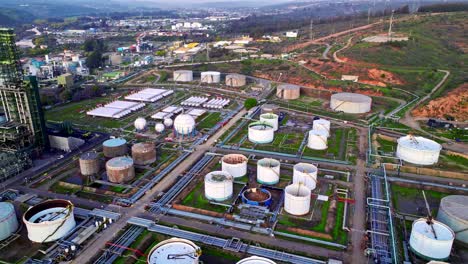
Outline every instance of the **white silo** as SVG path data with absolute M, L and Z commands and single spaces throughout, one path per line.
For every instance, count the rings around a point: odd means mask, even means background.
M 192 116 L 187 114 L 180 114 L 175 118 L 174 123 L 174 128 L 177 133 L 181 135 L 187 135 L 193 132 L 194 131 L 196 122 Z
M 205 197 L 210 200 L 219 201 L 224 201 L 231 198 L 233 193 L 233 178 L 228 172 L 224 171 L 214 171 L 207 174 L 204 181 Z
M 432 224 L 428 224 L 427 219 L 421 218 L 414 221 L 412 227 L 409 244 L 412 251 L 420 257 L 427 260 L 447 260 L 450 254 L 455 235 L 453 231 L 446 225 L 438 221 L 432 220 Z
M 308 136 L 308 141 L 307 145 L 310 149 L 319 150 L 323 150 L 327 148 L 328 146 L 328 141 L 327 132 L 323 130 L 310 130 Z
M 397 157 L 407 162 L 415 164 L 424 165 L 431 165 L 437 163 L 442 146 L 438 143 L 432 140 L 422 137 L 416 137 L 411 135 L 407 135 L 398 139 L 397 142 L 398 142 L 396 154 Z
M 195 244 L 191 241 L 185 239 L 177 238 L 170 238 L 172 239 L 165 240 L 157 244 L 153 247 L 148 255 L 147 259 L 147 263 L 150 264 L 172 263 L 177 264 L 198 264 L 201 253 L 201 249 Z
M 138 118 L 134 121 L 134 125 L 136 129 L 136 130 L 141 131 L 145 129 L 146 127 L 147 122 L 145 118 L 140 117 Z
M 334 111 L 341 111 L 345 113 L 357 114 L 369 112 L 371 110 L 372 98 L 368 96 L 360 94 L 354 93 L 338 93 L 332 95 L 330 101 L 330 108 Z
M 8 202 L 0 202 L 0 241 L 5 239 L 11 236 L 18 228 L 18 221 L 16 217 L 16 213 L 13 204 L 12 204 Z
M 223 156 L 223 157 L 221 161 L 222 165 L 222 171 L 228 172 L 231 176 L 235 178 L 239 178 L 245 176 L 247 173 L 247 165 L 248 159 L 244 155 L 238 154 L 230 154 Z
M 274 131 L 277 131 L 279 126 L 279 116 L 273 113 L 266 113 L 260 115 L 260 122 L 268 123 L 269 124 L 273 127 Z
M 165 128 L 164 124 L 160 123 L 157 123 L 155 126 L 155 131 L 158 133 L 162 133 L 165 129 Z
M 323 119 L 318 119 L 313 121 L 313 130 L 321 130 L 326 132 L 326 136 L 329 137 L 330 133 L 331 122 L 327 120 Z
M 248 138 L 252 143 L 259 144 L 271 143 L 274 139 L 274 128 L 269 123 L 259 122 L 255 122 L 248 125 Z
M 172 127 L 173 123 L 173 120 L 170 118 L 164 118 L 164 123 L 163 121 L 164 126 L 169 128 Z
M 451 228 L 454 232 L 456 236 L 456 239 L 464 244 L 468 244 L 468 196 L 464 195 L 450 195 L 441 199 L 439 208 L 437 216 L 437 220 L 445 224 Z
M 269 158 L 265 158 L 257 161 L 257 182 L 261 183 L 262 184 L 272 185 L 278 183 L 280 178 L 280 163 L 278 160 Z
M 285 188 L 285 195 L 284 208 L 287 213 L 294 215 L 304 215 L 308 213 L 310 209 L 311 195 L 311 190 L 303 184 L 291 184 Z
M 190 70 L 176 70 L 178 71 L 174 71 L 173 76 L 173 81 L 178 82 L 189 82 L 193 81 L 193 72 Z
M 220 83 L 221 75 L 221 73 L 216 71 L 209 71 L 205 72 L 201 72 L 201 82 L 206 83 Z
M 245 85 L 246 85 L 246 76 L 238 74 L 228 74 L 230 75 L 226 75 L 225 82 L 225 83 L 227 86 L 236 87 L 241 87 Z
M 275 262 L 269 259 L 261 257 L 255 256 L 250 256 L 252 257 L 245 258 L 241 260 L 240 260 L 235 264 L 276 264 Z
M 23 217 L 23 222 L 25 223 L 28 233 L 28 238 L 34 242 L 41 243 L 55 241 L 67 235 L 76 225 L 73 212 L 74 205 L 70 201 L 64 200 L 49 200 L 29 208 L 25 213 Z
M 317 175 L 318 171 L 317 167 L 311 164 L 305 163 L 299 163 L 293 166 L 293 183 L 296 184 L 302 183 L 303 184 L 311 190 L 313 190 L 316 188 L 317 180 Z

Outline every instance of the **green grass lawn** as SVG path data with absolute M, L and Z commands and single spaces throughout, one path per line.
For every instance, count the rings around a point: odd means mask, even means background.
M 204 129 L 209 129 L 213 127 L 219 122 L 221 121 L 221 113 L 219 112 L 213 112 L 211 113 L 210 113 L 206 116 L 198 123 L 197 127 L 199 130 Z

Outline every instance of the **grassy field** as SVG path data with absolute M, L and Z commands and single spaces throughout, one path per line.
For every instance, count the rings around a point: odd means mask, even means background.
M 219 112 L 210 112 L 212 113 L 208 113 L 198 124 L 197 127 L 199 130 L 204 129 L 209 129 L 216 125 L 220 120 L 221 122 L 221 113 Z
M 398 211 L 403 213 L 423 216 L 427 215 L 427 212 L 422 192 L 420 189 L 414 188 L 404 187 L 393 184 L 391 184 L 390 189 L 392 196 L 392 200 L 394 208 Z M 424 190 L 425 194 L 432 212 L 432 215 L 437 215 L 437 213 L 440 201 L 443 197 L 450 195 L 449 194 L 430 190 Z

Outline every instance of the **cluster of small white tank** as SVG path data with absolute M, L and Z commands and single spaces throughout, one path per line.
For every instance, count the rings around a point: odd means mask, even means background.
M 194 96 L 191 97 L 185 100 L 180 104 L 183 106 L 190 106 L 195 107 L 199 106 L 204 103 L 208 101 L 208 97 Z
M 203 104 L 203 107 L 208 108 L 217 109 L 221 109 L 230 103 L 230 99 L 213 99 L 209 101 L 208 102 Z
M 170 118 L 165 118 L 163 122 L 164 123 L 160 123 L 160 122 L 155 124 L 155 131 L 158 133 L 162 133 L 166 128 L 170 128 L 173 124 L 173 120 Z
M 304 215 L 309 213 L 310 209 L 311 195 L 311 191 L 316 188 L 317 180 L 317 175 L 318 171 L 317 167 L 311 164 L 305 163 L 299 163 L 294 166 L 293 171 L 293 183 L 285 188 L 285 197 L 284 208 L 287 213 L 294 215 Z
M 328 146 L 328 137 L 330 136 L 330 132 L 331 122 L 327 120 L 323 119 L 317 119 L 313 121 L 313 129 L 309 132 L 308 137 L 308 141 L 307 145 L 310 149 L 319 150 L 323 150 L 327 148 Z
M 147 122 L 145 118 L 141 117 L 137 118 L 134 122 L 134 125 L 137 131 L 142 131 L 146 129 Z

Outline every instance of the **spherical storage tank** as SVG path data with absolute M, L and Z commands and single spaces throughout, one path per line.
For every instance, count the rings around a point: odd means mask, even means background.
M 328 141 L 327 132 L 323 130 L 310 130 L 308 136 L 308 141 L 307 145 L 310 149 L 319 150 L 323 150 L 327 148 L 328 146 Z
M 79 163 L 80 169 L 81 174 L 85 176 L 95 175 L 95 174 L 99 173 L 100 169 L 100 166 L 98 154 L 94 152 L 88 152 L 82 154 L 79 159 Z
M 175 118 L 174 123 L 174 128 L 177 133 L 181 135 L 187 135 L 191 133 L 195 129 L 195 125 L 196 123 L 194 119 L 191 115 L 185 114 L 180 114 Z
M 176 82 L 189 82 L 193 81 L 193 72 L 190 70 L 177 70 L 179 71 L 174 71 L 173 76 L 173 80 Z
M 158 133 L 162 133 L 165 129 L 165 128 L 164 124 L 160 123 L 157 123 L 155 126 L 155 131 Z
M 325 119 L 317 119 L 313 121 L 313 130 L 320 130 L 326 132 L 326 133 L 327 138 L 330 134 L 330 132 L 331 122 Z
M 248 139 L 253 143 L 260 144 L 271 143 L 274 139 L 274 130 L 273 126 L 268 123 L 262 122 L 255 122 L 248 125 Z
M 179 264 L 198 264 L 201 253 L 201 249 L 197 245 L 190 241 L 185 239 L 175 238 L 170 238 L 172 239 L 165 240 L 157 244 L 153 247 L 148 255 L 147 260 L 147 264 L 172 264 L 170 263 Z
M 16 216 L 15 208 L 14 208 L 13 204 L 6 202 L 0 202 L 0 241 L 5 239 L 12 235 L 18 228 L 18 222 Z
M 279 84 L 277 88 L 276 94 L 278 98 L 289 100 L 294 99 L 298 99 L 300 96 L 300 86 L 289 84 Z
M 414 164 L 425 165 L 429 165 L 434 164 L 438 162 L 439 155 L 442 148 L 440 144 L 432 140 L 426 138 L 420 137 L 415 137 L 410 135 L 399 138 L 397 141 L 398 142 L 396 154 L 397 157 L 403 160 Z
M 110 182 L 116 183 L 120 183 L 127 182 L 131 180 L 135 177 L 134 163 L 132 158 L 128 157 L 117 157 L 110 160 L 106 163 L 106 167 L 107 177 Z
M 238 74 L 228 74 L 230 75 L 226 75 L 226 77 L 225 82 L 227 86 L 236 87 L 240 87 L 246 85 L 246 76 Z
M 220 72 L 212 71 L 209 71 L 205 72 L 201 72 L 201 82 L 206 83 L 220 83 L 221 76 Z
M 146 127 L 147 122 L 145 118 L 140 117 L 138 118 L 134 121 L 134 125 L 136 129 L 136 130 L 140 131 L 145 129 Z
M 154 163 L 156 160 L 156 149 L 154 144 L 146 142 L 147 143 L 138 143 L 133 145 L 131 149 L 133 161 L 136 165 L 146 165 Z
M 454 232 L 457 240 L 465 244 L 468 244 L 468 196 L 462 195 L 451 195 L 445 197 L 441 199 L 440 205 L 437 216 L 437 220 L 445 224 L 451 228 Z
M 305 163 L 299 163 L 293 166 L 293 183 L 296 184 L 302 183 L 303 184 L 311 190 L 314 190 L 316 187 L 317 179 L 317 175 L 318 171 L 317 167 L 311 164 Z
M 368 96 L 360 94 L 352 93 L 336 93 L 331 96 L 330 108 L 335 111 L 341 111 L 346 113 L 357 114 L 366 113 L 370 111 L 371 109 L 372 98 Z
M 269 259 L 261 257 L 255 256 L 250 256 L 252 257 L 245 258 L 237 262 L 236 264 L 276 264 L 275 262 Z
M 432 226 L 427 223 L 427 219 L 421 218 L 414 221 L 412 227 L 410 238 L 410 249 L 421 258 L 428 260 L 447 260 L 450 254 L 455 235 L 453 231 L 446 225 L 437 221 L 432 220 Z
M 127 143 L 125 139 L 119 138 L 114 138 L 116 139 L 112 139 L 106 140 L 103 144 L 103 150 L 104 156 L 108 158 L 112 158 L 120 156 L 124 156 L 127 152 L 128 151 L 126 143 Z
M 269 124 L 273 127 L 274 131 L 276 131 L 278 130 L 279 122 L 279 116 L 275 114 L 271 113 L 267 113 L 265 114 L 261 114 L 260 117 L 260 122 L 268 123 Z
M 204 183 L 205 191 L 205 197 L 210 200 L 219 201 L 224 201 L 232 197 L 233 191 L 233 178 L 228 172 L 222 171 L 214 171 L 209 173 L 205 177 Z
M 303 184 L 291 184 L 285 188 L 285 193 L 284 208 L 287 213 L 294 215 L 304 215 L 308 213 L 310 209 L 311 194 L 311 190 Z
M 221 161 L 222 165 L 222 171 L 228 172 L 232 177 L 237 178 L 245 176 L 247 173 L 247 163 L 248 159 L 244 155 L 238 154 L 230 154 L 223 156 L 223 157 Z
M 34 242 L 41 243 L 55 241 L 67 235 L 76 225 L 73 212 L 74 206 L 70 201 L 64 200 L 49 200 L 38 204 L 28 209 L 23 216 L 23 222 L 25 223 L 28 233 L 28 238 Z
M 269 158 L 265 158 L 260 160 L 257 162 L 257 182 L 264 184 L 271 185 L 275 184 L 279 182 L 280 174 L 280 163 L 278 160 Z
M 163 124 L 165 125 L 163 126 L 170 127 L 173 125 L 173 120 L 170 118 L 165 118 Z

